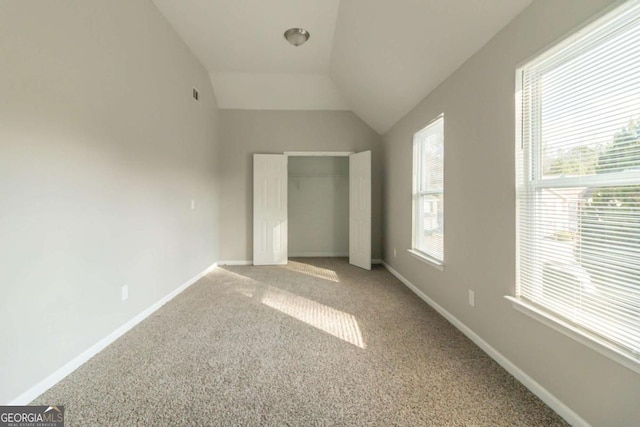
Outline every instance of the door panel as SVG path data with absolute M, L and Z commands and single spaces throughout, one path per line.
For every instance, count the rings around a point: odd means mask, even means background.
M 254 265 L 274 265 L 287 263 L 287 155 L 276 155 L 254 154 L 254 248 L 253 261 Z
M 354 265 L 369 270 L 371 269 L 371 151 L 367 151 L 350 155 L 350 171 L 349 169 L 350 183 L 349 240 L 349 262 Z

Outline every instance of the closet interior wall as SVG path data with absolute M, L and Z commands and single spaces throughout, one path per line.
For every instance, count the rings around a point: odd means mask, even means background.
M 288 237 L 289 257 L 334 256 L 348 256 L 349 248 L 349 157 L 303 157 L 293 156 L 288 158 Z

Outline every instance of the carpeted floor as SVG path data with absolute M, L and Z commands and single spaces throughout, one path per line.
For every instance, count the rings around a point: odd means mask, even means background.
M 207 275 L 36 400 L 33 404 L 63 404 L 69 426 L 255 426 L 259 425 L 302 426 L 566 426 L 563 420 L 427 305 L 380 266 L 369 272 L 350 266 L 345 259 L 316 258 L 291 260 L 288 266 L 252 267 L 222 267 Z

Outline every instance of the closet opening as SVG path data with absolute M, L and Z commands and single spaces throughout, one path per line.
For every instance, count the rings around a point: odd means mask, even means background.
M 253 193 L 253 241 L 253 265 L 286 265 L 289 256 L 349 256 L 349 263 L 367 270 L 371 270 L 371 150 L 357 153 L 345 152 L 286 152 L 282 154 L 254 154 Z
M 288 246 L 289 257 L 349 257 L 349 158 L 345 156 L 289 156 L 288 163 Z

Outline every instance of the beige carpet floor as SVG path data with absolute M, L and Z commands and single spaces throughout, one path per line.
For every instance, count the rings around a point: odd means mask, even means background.
M 207 275 L 37 399 L 32 404 L 63 404 L 69 426 L 469 426 L 566 426 L 565 422 L 450 324 L 380 266 L 369 272 L 350 266 L 345 259 L 293 259 L 288 266 L 250 267 L 222 267 Z

